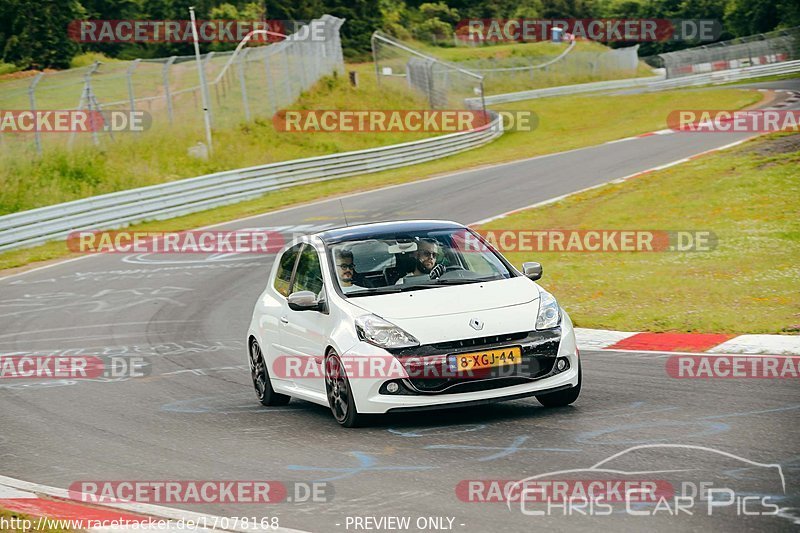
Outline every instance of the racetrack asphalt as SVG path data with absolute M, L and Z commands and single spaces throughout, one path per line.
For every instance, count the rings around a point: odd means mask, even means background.
M 800 397 L 795 380 L 684 380 L 667 377 L 664 353 L 582 352 L 584 383 L 581 398 L 571 407 L 547 410 L 531 398 L 476 408 L 385 416 L 363 430 L 340 429 L 326 408 L 294 399 L 287 407 L 262 408 L 254 397 L 247 365 L 245 335 L 254 304 L 267 279 L 273 256 L 239 255 L 105 255 L 64 263 L 0 280 L 0 353 L 115 354 L 145 357 L 150 376 L 121 381 L 0 381 L 0 474 L 65 489 L 77 480 L 237 480 L 328 481 L 335 494 L 329 503 L 171 505 L 221 516 L 280 517 L 280 526 L 311 531 L 353 531 L 352 516 L 409 516 L 413 525 L 419 517 L 452 517 L 454 531 L 606 530 L 796 530 L 800 517 L 800 462 L 798 416 Z M 341 204 L 351 224 L 375 220 L 433 218 L 469 223 L 665 164 L 743 139 L 750 134 L 678 134 L 644 137 L 449 175 L 326 201 L 225 224 L 224 229 L 281 227 L 288 232 L 341 224 Z M 715 506 L 709 516 L 706 502 L 698 503 L 691 513 L 631 516 L 620 503 L 611 515 L 589 517 L 556 509 L 548 516 L 533 516 L 500 503 L 461 502 L 455 488 L 464 480 L 512 480 L 567 469 L 584 469 L 633 446 L 666 443 L 714 448 L 737 457 L 694 448 L 650 448 L 631 451 L 614 460 L 616 478 L 633 477 L 729 487 L 749 496 L 768 497 L 785 509 L 777 516 L 741 516 L 741 506 Z M 752 463 L 779 464 L 785 478 L 785 492 L 775 469 Z M 800 80 L 778 81 L 780 89 L 800 89 Z M 628 474 L 681 469 L 669 474 Z M 764 511 L 752 499 L 749 509 Z

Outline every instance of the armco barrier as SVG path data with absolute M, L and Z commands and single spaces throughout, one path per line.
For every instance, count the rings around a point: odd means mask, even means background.
M 495 95 L 490 95 L 483 97 L 486 105 L 549 97 L 592 92 L 607 90 L 630 88 L 645 86 L 649 83 L 666 79 L 663 73 L 658 75 L 641 78 L 633 78 L 618 80 L 603 81 L 563 86 L 551 87 L 518 92 Z M 478 100 L 473 98 L 467 100 L 468 104 Z
M 73 230 L 111 229 L 137 222 L 170 218 L 257 197 L 266 192 L 291 186 L 380 171 L 415 164 L 448 156 L 489 142 L 503 134 L 502 119 L 495 113 L 490 124 L 474 130 L 438 136 L 423 140 L 370 149 L 276 163 L 228 171 L 151 186 L 108 194 L 7 215 L 0 217 L 0 250 L 7 250 L 29 246 L 65 237 Z
M 646 87 L 645 91 L 654 91 L 685 87 L 726 83 L 767 76 L 789 74 L 800 72 L 800 60 L 730 69 L 686 76 L 649 83 Z
M 519 101 L 524 100 L 576 94 L 623 89 L 640 89 L 647 92 L 704 85 L 726 83 L 767 76 L 796 73 L 800 71 L 800 60 L 738 68 L 693 75 L 670 79 L 666 79 L 663 71 L 659 76 L 597 82 L 539 89 L 484 97 L 485 105 Z

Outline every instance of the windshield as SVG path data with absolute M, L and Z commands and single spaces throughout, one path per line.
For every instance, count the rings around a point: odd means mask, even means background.
M 428 289 L 451 285 L 490 281 L 509 278 L 515 275 L 504 260 L 487 246 L 480 236 L 468 230 L 458 229 L 419 231 L 378 235 L 366 240 L 349 240 L 328 245 L 328 256 L 332 262 L 331 267 L 342 294 L 350 297 Z

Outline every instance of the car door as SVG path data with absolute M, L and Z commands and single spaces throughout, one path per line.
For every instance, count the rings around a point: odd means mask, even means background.
M 297 311 L 290 309 L 287 303 L 281 319 L 281 343 L 289 356 L 294 356 L 300 359 L 300 368 L 309 370 L 293 381 L 297 386 L 324 393 L 323 363 L 324 351 L 328 344 L 328 332 L 331 331 L 330 314 L 327 309 L 322 311 L 312 310 Z M 326 290 L 324 284 L 319 252 L 310 244 L 305 244 L 300 253 L 289 294 L 301 291 L 310 291 L 324 299 Z
M 287 298 L 290 293 L 291 283 L 303 243 L 299 243 L 289 248 L 281 255 L 271 287 L 266 289 L 259 304 L 261 308 L 259 325 L 265 350 L 266 362 L 272 379 L 287 382 L 292 382 L 291 376 L 285 371 L 282 363 L 276 364 L 276 360 L 281 357 L 285 357 L 287 350 L 283 343 L 283 319 L 288 309 Z

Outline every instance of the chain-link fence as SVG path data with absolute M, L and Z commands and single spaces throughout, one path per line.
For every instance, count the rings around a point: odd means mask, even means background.
M 429 106 L 433 109 L 457 109 L 468 108 L 466 99 L 476 99 L 478 109 L 486 110 L 481 101 L 484 93 L 483 76 L 467 69 L 422 53 L 376 30 L 372 37 L 372 49 L 378 83 L 399 87 L 406 86 L 423 94 L 427 98 Z
M 198 132 L 198 141 L 203 139 L 203 114 L 201 88 L 195 56 L 174 56 L 167 58 L 95 63 L 85 68 L 38 73 L 32 77 L 4 82 L 0 87 L 0 109 L 24 111 L 71 110 L 103 111 L 116 110 L 146 111 L 149 116 L 149 131 L 171 128 L 188 128 Z M 316 31 L 291 34 L 287 39 L 267 45 L 246 47 L 237 52 L 210 52 L 200 57 L 205 75 L 212 127 L 223 128 L 259 117 L 271 117 L 277 110 L 294 102 L 301 92 L 308 89 L 324 75 L 345 72 L 339 30 L 344 20 L 327 15 L 313 21 Z M 88 135 L 84 133 L 24 133 L 0 134 L 0 145 L 7 150 L 34 149 L 40 153 L 54 146 L 73 147 L 87 142 L 106 147 L 114 138 L 114 132 L 96 131 Z
M 649 61 L 655 66 L 666 68 L 667 77 L 670 78 L 750 66 L 782 62 L 800 58 L 800 27 L 793 28 L 719 42 L 655 56 L 656 61 Z
M 496 94 L 529 89 L 630 77 L 636 75 L 639 67 L 638 46 L 616 49 L 600 52 L 575 50 L 577 41 L 564 42 L 564 50 L 558 54 L 533 57 L 517 56 L 509 56 L 501 59 L 491 58 L 472 60 L 458 63 L 469 70 L 484 75 L 486 94 Z
M 576 41 L 564 41 L 562 50 L 556 50 L 554 54 L 531 56 L 511 54 L 501 58 L 495 57 L 472 59 L 450 63 L 418 51 L 399 41 L 380 32 L 376 32 L 371 40 L 378 78 L 382 83 L 404 83 L 417 88 L 427 95 L 431 107 L 463 106 L 463 98 L 475 102 L 478 96 L 597 81 L 617 79 L 643 75 L 637 53 L 639 46 L 603 51 L 582 51 Z

